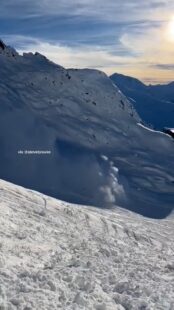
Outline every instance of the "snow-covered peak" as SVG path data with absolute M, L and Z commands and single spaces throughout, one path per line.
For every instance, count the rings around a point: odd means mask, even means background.
M 46 56 L 43 55 L 38 52 L 33 53 L 31 52 L 27 52 L 23 53 L 22 57 L 27 58 L 31 58 L 31 60 L 35 60 L 33 59 L 37 57 L 37 59 L 47 60 L 48 61 L 47 57 L 46 59 Z

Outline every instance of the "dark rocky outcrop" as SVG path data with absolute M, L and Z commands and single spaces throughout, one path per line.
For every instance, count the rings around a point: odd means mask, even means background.
M 6 45 L 4 44 L 2 40 L 0 40 L 0 49 L 5 50 Z

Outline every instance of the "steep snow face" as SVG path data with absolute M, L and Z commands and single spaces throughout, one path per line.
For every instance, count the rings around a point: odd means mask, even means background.
M 111 211 L 83 206 L 72 205 L 17 186 L 0 180 L 1 201 L 0 213 L 0 309 L 36 309 L 45 310 L 49 309 L 84 310 L 131 310 L 148 309 L 155 310 L 174 309 L 174 265 L 173 261 L 174 249 L 173 233 L 174 223 L 172 216 L 164 220 L 157 220 L 147 219 L 128 211 L 117 208 Z
M 174 160 L 173 144 L 172 140 L 164 134 L 151 131 L 137 125 L 141 120 L 128 100 L 103 72 L 95 70 L 67 70 L 60 66 L 56 65 L 38 53 L 34 54 L 30 53 L 21 56 L 16 53 L 14 57 L 1 52 L 0 57 L 0 90 L 1 94 L 0 115 L 0 145 L 1 149 L 0 158 L 1 165 L 0 174 L 1 178 L 42 192 L 70 202 L 108 207 L 117 204 L 148 216 L 164 217 L 173 209 L 174 191 L 173 185 L 174 173 L 171 167 Z M 25 150 L 35 152 L 39 150 L 43 154 L 25 153 Z
M 141 117 L 143 121 L 157 129 L 161 130 L 165 127 L 174 127 L 174 82 L 167 85 L 151 85 L 147 86 L 142 83 L 138 80 L 132 77 L 122 75 L 116 73 L 111 76 L 111 79 L 121 90 L 130 100 L 137 111 Z

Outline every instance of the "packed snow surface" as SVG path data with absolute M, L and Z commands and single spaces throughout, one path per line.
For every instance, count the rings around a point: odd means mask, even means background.
M 48 310 L 52 309 L 77 310 L 138 310 L 142 309 L 157 310 L 174 310 L 174 242 L 173 238 L 174 224 L 172 215 L 164 220 L 148 219 L 117 207 L 113 210 L 106 210 L 84 206 L 73 205 L 15 185 L 0 180 L 0 189 L 1 193 L 0 206 L 0 309 L 18 310 Z

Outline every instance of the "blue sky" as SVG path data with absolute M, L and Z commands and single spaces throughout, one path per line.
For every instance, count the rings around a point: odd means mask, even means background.
M 172 27 L 174 27 L 174 1 L 168 0 L 76 0 L 10 0 L 1 0 L 0 7 L 0 36 L 7 43 L 14 46 L 20 53 L 30 51 L 39 51 L 54 61 L 66 67 L 75 67 L 80 68 L 84 67 L 97 68 L 104 71 L 108 74 L 118 72 L 134 76 L 149 82 L 166 82 L 174 79 L 173 73 L 174 61 L 174 31 L 172 35 Z

